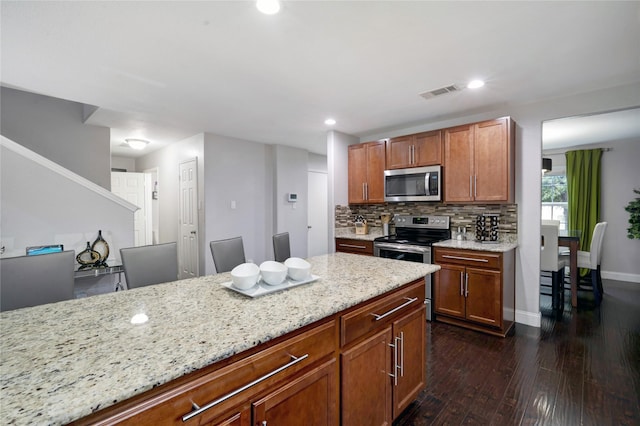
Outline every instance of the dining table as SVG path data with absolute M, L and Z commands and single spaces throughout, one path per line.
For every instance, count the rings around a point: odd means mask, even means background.
M 564 247 L 568 247 L 569 251 L 571 292 L 571 301 L 572 307 L 577 307 L 577 295 L 579 275 L 579 269 L 577 263 L 577 254 L 580 247 L 580 242 L 581 230 L 560 230 L 558 238 L 558 245 Z

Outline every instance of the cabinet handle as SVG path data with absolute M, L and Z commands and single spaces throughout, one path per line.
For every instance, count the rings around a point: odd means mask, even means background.
M 378 321 L 392 314 L 418 300 L 417 298 L 412 298 L 404 297 L 404 299 L 408 301 L 399 306 L 390 310 L 383 314 L 379 315 L 380 314 L 371 313 L 371 315 L 375 317 L 375 321 Z
M 411 164 L 415 164 L 415 146 L 413 145 L 411 145 Z
M 192 401 L 192 409 L 195 410 L 181 417 L 183 422 L 185 422 L 211 408 L 229 399 L 265 380 L 286 369 L 308 358 L 309 354 L 305 354 L 305 355 L 298 357 L 291 355 L 292 360 L 286 364 L 270 372 L 247 384 L 209 403 L 202 407 L 199 407 L 196 403 Z
M 363 201 L 364 200 L 366 200 L 366 198 L 365 185 L 366 185 L 363 181 L 362 186 Z
M 477 199 L 477 175 L 474 175 L 474 201 L 475 199 L 476 197 Z
M 462 296 L 464 295 L 463 284 L 464 279 L 463 278 L 463 272 L 460 272 L 460 295 Z
M 465 273 L 465 297 L 468 297 L 468 282 L 469 276 L 468 278 L 468 273 Z
M 407 148 L 409 148 L 409 164 L 413 164 L 413 159 L 412 150 L 413 146 L 411 145 Z
M 446 255 L 442 255 L 443 258 L 453 259 L 460 260 L 470 261 L 486 263 L 489 261 L 486 259 L 470 258 L 458 256 Z
M 397 337 L 398 336 L 394 337 L 394 342 L 393 344 L 389 344 L 389 346 L 393 348 L 394 352 L 393 357 L 393 373 L 388 373 L 390 377 L 393 377 L 394 381 L 394 386 L 397 386 L 398 382 L 398 366 L 399 368 L 398 361 L 398 342 L 399 338 Z
M 473 178 L 470 174 L 469 181 L 470 181 L 469 184 L 470 185 L 469 190 L 469 196 L 471 200 L 473 197 L 472 193 L 473 195 L 472 189 L 473 191 L 473 187 L 472 180 Z
M 362 246 L 349 244 L 342 244 L 342 243 L 338 245 L 341 247 L 345 247 L 361 249 L 366 249 L 366 246 Z
M 404 377 L 404 334 L 402 331 L 400 334 L 400 373 L 401 377 Z

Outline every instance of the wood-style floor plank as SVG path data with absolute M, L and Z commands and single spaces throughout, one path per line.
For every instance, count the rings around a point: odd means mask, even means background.
M 565 308 L 561 314 L 552 311 L 550 296 L 541 296 L 542 319 L 540 329 L 517 324 L 513 335 L 503 339 L 437 322 L 427 323 L 427 387 L 395 422 L 394 426 L 446 425 L 640 425 L 640 284 L 604 280 L 605 293 L 601 307 L 594 307 L 592 293 L 580 290 L 578 308 L 571 309 L 569 293 L 565 295 Z

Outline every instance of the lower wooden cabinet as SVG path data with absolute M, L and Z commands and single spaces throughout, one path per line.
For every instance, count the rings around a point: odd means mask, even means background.
M 342 317 L 342 339 L 346 344 L 342 351 L 341 360 L 342 382 L 342 425 L 389 425 L 415 399 L 426 384 L 425 344 L 426 322 L 426 313 L 424 305 L 424 281 L 415 284 L 382 299 L 371 303 Z
M 437 320 L 503 336 L 509 332 L 515 321 L 515 283 L 513 250 L 503 253 L 439 248 L 435 247 L 434 261 L 442 267 L 435 274 L 434 284 L 435 310 Z
M 355 239 L 343 238 L 336 238 L 336 252 L 341 252 L 367 255 L 372 257 L 374 253 L 373 246 L 373 241 Z

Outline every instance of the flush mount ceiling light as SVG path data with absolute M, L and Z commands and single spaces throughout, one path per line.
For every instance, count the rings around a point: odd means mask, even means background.
M 272 15 L 278 13 L 280 9 L 280 4 L 279 0 L 257 0 L 256 5 L 257 9 L 261 12 L 268 15 Z
M 332 118 L 329 118 L 325 120 L 324 123 L 329 126 L 332 126 L 336 124 L 336 120 Z
M 474 89 L 482 87 L 485 85 L 485 82 L 481 80 L 472 80 L 467 84 L 467 88 L 472 89 Z
M 141 139 L 125 139 L 125 141 L 129 147 L 133 149 L 140 150 L 144 149 L 149 143 L 149 141 Z

